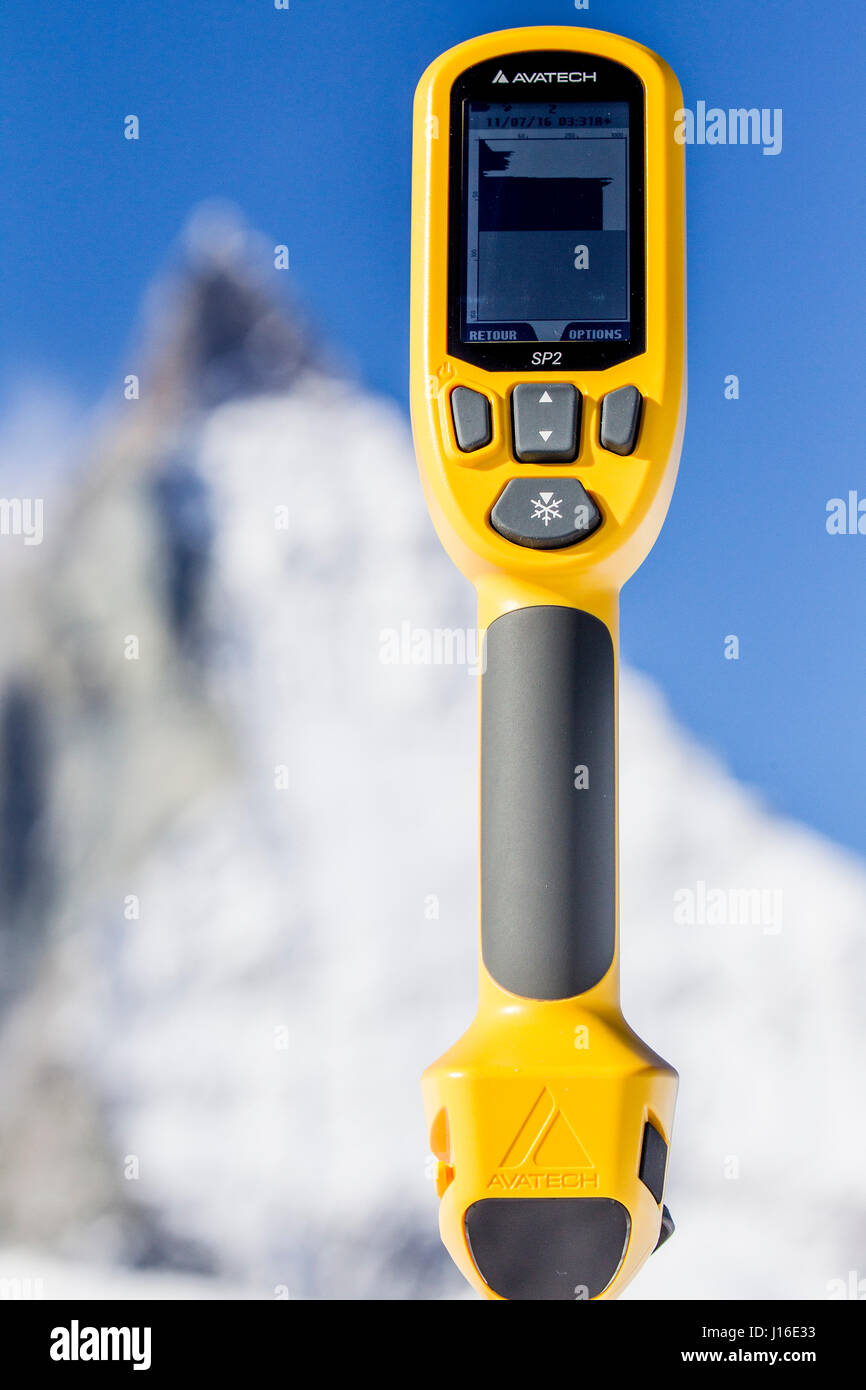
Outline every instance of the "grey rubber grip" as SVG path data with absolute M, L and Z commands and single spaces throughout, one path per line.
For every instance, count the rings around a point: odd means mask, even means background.
M 481 821 L 481 917 L 483 962 L 493 979 L 512 993 L 538 999 L 572 998 L 597 984 L 612 963 L 615 946 L 616 841 L 615 816 L 615 686 L 613 642 L 605 623 L 582 611 L 552 605 L 520 609 L 494 620 L 487 632 L 486 667 L 482 685 Z

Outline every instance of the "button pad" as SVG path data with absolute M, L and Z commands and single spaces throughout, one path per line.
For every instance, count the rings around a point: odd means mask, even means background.
M 494 506 L 490 518 L 491 525 L 500 535 L 516 544 L 537 549 L 558 549 L 575 544 L 585 539 L 597 529 L 602 519 L 598 508 L 578 480 L 571 478 L 516 478 L 507 484 Z
M 601 404 L 600 441 L 603 448 L 623 456 L 631 454 L 635 447 L 641 418 L 642 398 L 637 388 L 632 385 L 627 385 L 605 395 Z
M 472 452 L 491 442 L 492 437 L 490 403 L 487 397 L 481 393 L 466 387 L 454 387 L 450 398 L 452 417 L 458 447 L 464 452 Z
M 577 451 L 581 396 L 573 385 L 561 383 L 525 383 L 515 386 L 512 395 L 513 436 L 515 457 L 521 462 L 534 463 L 571 462 L 576 458 Z

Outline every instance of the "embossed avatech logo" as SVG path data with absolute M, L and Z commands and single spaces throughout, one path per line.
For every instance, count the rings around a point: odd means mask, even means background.
M 558 1106 L 549 1088 L 545 1086 L 509 1145 L 487 1187 L 511 1191 L 568 1189 L 573 1190 L 598 1189 L 598 1179 L 592 1160 L 568 1120 Z

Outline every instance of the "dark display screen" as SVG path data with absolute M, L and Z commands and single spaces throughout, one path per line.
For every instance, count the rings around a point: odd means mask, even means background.
M 522 101 L 496 103 L 470 100 L 464 103 L 463 126 L 465 135 L 462 226 L 464 269 L 460 338 L 465 344 L 550 343 L 573 344 L 629 343 L 631 336 L 629 189 L 629 105 L 627 101 Z

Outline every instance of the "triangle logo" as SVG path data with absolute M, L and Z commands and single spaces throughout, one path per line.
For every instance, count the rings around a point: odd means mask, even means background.
M 493 83 L 508 83 L 508 79 L 505 75 L 501 68 L 493 79 Z
M 531 1163 L 536 1167 L 558 1170 L 566 1168 L 593 1168 L 592 1161 L 566 1118 L 558 1107 L 550 1090 L 545 1085 L 500 1162 L 501 1168 L 526 1166 Z

